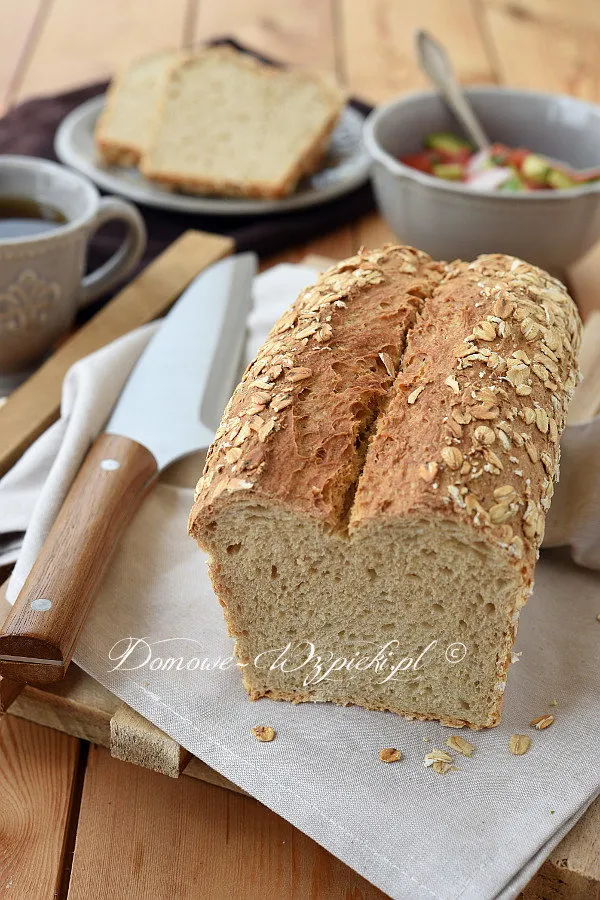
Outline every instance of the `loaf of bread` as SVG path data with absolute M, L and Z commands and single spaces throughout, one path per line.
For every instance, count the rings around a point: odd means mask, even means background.
M 145 176 L 169 187 L 190 193 L 213 194 L 267 198 L 279 198 L 291 193 L 303 175 L 315 170 L 320 163 L 343 104 L 342 95 L 334 86 L 317 76 L 306 72 L 281 70 L 261 63 L 245 54 L 226 47 L 209 48 L 180 63 L 172 72 L 164 87 L 153 138 L 139 168 Z
M 182 58 L 182 53 L 174 51 L 167 51 L 146 56 L 133 62 L 114 78 L 107 93 L 106 104 L 96 126 L 95 137 L 96 146 L 101 158 L 108 164 L 131 166 L 137 165 L 145 151 L 156 120 L 158 99 L 162 92 L 162 84 L 173 65 Z
M 480 728 L 497 724 L 521 608 L 531 594 L 536 559 L 559 465 L 559 439 L 576 382 L 581 323 L 575 306 L 560 281 L 516 258 L 489 254 L 470 262 L 441 263 L 410 247 L 390 245 L 349 258 L 323 274 L 277 323 L 229 402 L 198 485 L 189 530 L 211 557 L 210 574 L 227 619 L 249 697 L 354 704 L 454 726 Z

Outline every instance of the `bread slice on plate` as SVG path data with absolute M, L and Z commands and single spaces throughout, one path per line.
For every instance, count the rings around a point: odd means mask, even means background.
M 162 97 L 157 129 L 140 167 L 145 176 L 162 184 L 191 193 L 268 198 L 284 197 L 292 192 L 303 175 L 314 171 L 321 162 L 344 102 L 341 92 L 323 78 L 307 72 L 283 70 L 263 64 L 243 53 L 224 47 L 208 49 L 182 62 L 171 72 Z
M 181 60 L 182 54 L 177 51 L 165 51 L 146 56 L 133 62 L 114 78 L 107 93 L 106 104 L 96 126 L 95 135 L 96 146 L 101 157 L 107 164 L 126 165 L 136 165 L 146 149 L 156 115 L 158 98 L 162 89 L 162 83 L 173 66 Z
M 360 253 L 326 272 L 277 323 L 227 406 L 197 489 L 189 530 L 211 557 L 210 574 L 236 645 L 242 676 L 250 697 L 355 704 L 455 726 L 483 727 L 497 725 L 520 613 L 532 590 L 535 563 L 558 470 L 560 436 L 576 380 L 581 321 L 564 285 L 544 272 L 513 257 L 486 254 L 471 262 L 436 263 L 425 252 L 393 245 Z

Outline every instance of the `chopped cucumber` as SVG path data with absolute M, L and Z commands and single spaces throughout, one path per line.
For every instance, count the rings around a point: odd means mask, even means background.
M 526 188 L 526 184 L 517 172 L 516 172 L 500 186 L 499 190 L 510 192 L 521 191 Z
M 440 152 L 452 155 L 462 150 L 467 150 L 471 151 L 473 148 L 469 142 L 453 134 L 444 132 L 430 134 L 425 141 L 425 147 L 429 149 L 436 150 Z
M 546 184 L 550 187 L 556 189 L 565 189 L 579 186 L 578 183 L 565 172 L 558 169 L 551 169 L 548 172 L 546 178 Z
M 521 172 L 524 177 L 535 184 L 544 185 L 548 174 L 551 168 L 549 162 L 544 158 L 530 152 L 525 158 L 522 164 Z
M 464 172 L 463 166 L 456 163 L 439 163 L 433 165 L 432 169 L 434 176 L 448 180 L 462 180 Z

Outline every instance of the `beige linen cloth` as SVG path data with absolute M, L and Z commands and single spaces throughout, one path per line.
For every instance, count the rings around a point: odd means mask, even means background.
M 205 558 L 185 532 L 193 491 L 163 481 L 147 498 L 122 541 L 78 645 L 76 664 L 204 761 L 297 826 L 391 896 L 405 900 L 481 900 L 514 897 L 599 792 L 600 668 L 600 573 L 600 461 L 600 420 L 570 429 L 563 439 L 563 479 L 553 507 L 550 544 L 572 546 L 572 559 L 566 551 L 544 553 L 538 569 L 535 593 L 522 617 L 517 649 L 521 656 L 509 675 L 502 724 L 494 730 L 465 734 L 477 748 L 471 759 L 456 755 L 458 770 L 442 777 L 423 765 L 425 752 L 442 746 L 452 731 L 434 723 L 409 722 L 391 714 L 335 706 L 248 701 L 230 657 L 233 648 L 207 576 Z M 15 558 L 20 532 L 28 529 L 9 589 L 14 600 L 90 443 L 103 424 L 135 359 L 157 326 L 147 326 L 75 365 L 65 380 L 61 419 L 38 440 L 0 484 L 0 535 L 4 535 L 4 560 Z M 248 350 L 251 355 L 276 317 L 315 274 L 307 268 L 284 265 L 257 279 Z M 524 757 L 511 756 L 507 743 L 514 732 L 530 734 L 534 745 Z M 272 744 L 259 744 L 249 730 L 256 724 L 273 725 L 279 734 Z M 555 713 L 555 724 L 541 733 L 528 728 L 529 720 L 546 712 Z M 400 747 L 405 759 L 390 766 L 379 762 L 382 747 Z M 154 667 L 167 657 L 183 658 L 183 669 Z M 207 659 L 201 667 L 187 662 Z

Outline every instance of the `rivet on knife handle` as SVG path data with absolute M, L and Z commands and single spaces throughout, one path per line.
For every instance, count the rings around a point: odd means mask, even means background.
M 0 633 L 0 675 L 15 680 L 41 684 L 55 682 L 64 677 L 78 638 L 117 541 L 158 473 L 156 459 L 146 448 L 132 439 L 104 433 L 96 440 L 73 484 L 45 543 Z

